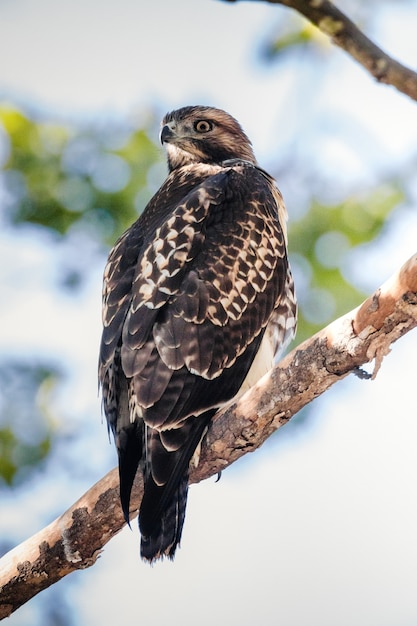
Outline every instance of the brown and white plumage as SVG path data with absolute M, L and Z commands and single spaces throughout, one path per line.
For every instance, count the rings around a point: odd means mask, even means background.
M 274 356 L 293 335 L 296 323 L 296 306 L 286 247 L 286 211 L 280 194 L 272 178 L 257 165 L 250 142 L 235 119 L 219 109 L 197 106 L 183 108 L 166 115 L 162 122 L 161 139 L 167 150 L 169 175 L 137 221 L 122 235 L 110 253 L 104 276 L 103 301 L 103 333 L 100 354 L 99 376 L 103 394 L 104 411 L 115 438 L 119 459 L 121 501 L 126 520 L 129 516 L 130 493 L 137 468 L 141 467 L 146 482 L 139 514 L 142 557 L 151 561 L 162 556 L 173 557 L 181 536 L 187 497 L 189 463 L 216 409 L 250 386 L 272 366 Z

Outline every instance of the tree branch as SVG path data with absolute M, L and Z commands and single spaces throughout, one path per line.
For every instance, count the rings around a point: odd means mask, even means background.
M 417 325 L 417 253 L 401 269 L 358 308 L 337 320 L 292 351 L 254 387 L 235 403 L 218 412 L 203 444 L 198 468 L 191 468 L 190 481 L 196 482 L 214 475 L 248 452 L 256 449 L 278 428 L 284 424 L 303 407 L 351 372 L 358 372 L 361 365 L 374 360 L 374 377 L 392 343 Z M 67 511 L 48 526 L 4 556 L 0 563 L 0 619 L 9 615 L 33 596 L 73 571 L 86 568 L 94 564 L 106 543 L 125 526 L 119 503 L 117 470 L 112 470 L 89 490 Z M 138 475 L 132 495 L 132 517 L 136 517 L 143 490 L 142 478 Z
M 359 30 L 357 26 L 329 0 L 261 0 L 274 4 L 279 4 L 296 10 L 314 24 L 338 46 L 343 49 L 365 68 L 377 81 L 394 86 L 401 92 L 417 101 L 417 73 L 406 67 L 388 55 L 383 51 Z M 233 3 L 239 0 L 225 0 Z

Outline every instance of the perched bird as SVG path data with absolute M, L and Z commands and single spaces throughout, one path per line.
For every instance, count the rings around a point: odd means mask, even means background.
M 142 558 L 151 561 L 166 556 L 172 558 L 181 538 L 187 498 L 189 464 L 216 410 L 251 386 L 273 365 L 274 357 L 293 335 L 296 327 L 296 303 L 286 247 L 286 210 L 273 178 L 258 166 L 249 140 L 237 121 L 224 111 L 206 106 L 188 106 L 167 114 L 163 119 L 160 138 L 167 151 L 169 175 L 136 222 L 123 234 L 111 250 L 104 274 L 103 299 L 103 328 L 99 365 L 104 411 L 118 450 L 121 504 L 127 522 L 132 485 L 138 468 L 144 473 L 144 493 L 139 513 Z

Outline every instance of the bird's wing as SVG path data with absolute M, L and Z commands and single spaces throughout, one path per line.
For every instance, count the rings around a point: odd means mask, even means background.
M 244 377 L 254 355 L 245 351 L 260 336 L 283 295 L 288 268 L 283 224 L 279 222 L 276 200 L 264 175 L 253 166 L 236 165 L 211 176 L 191 191 L 154 232 L 152 240 L 145 246 L 135 269 L 130 304 L 123 324 L 121 354 L 122 367 L 126 377 L 132 379 L 134 400 L 142 408 L 145 421 L 155 427 L 171 428 L 188 416 L 218 405 L 227 393 L 220 381 L 210 384 L 228 372 L 228 377 Z
M 122 505 L 127 516 L 131 487 L 142 452 L 142 441 L 145 448 L 145 492 L 140 512 L 141 530 L 145 537 L 151 535 L 160 515 L 176 502 L 171 500 L 178 489 L 195 448 L 214 409 L 235 396 L 244 381 L 259 348 L 268 322 L 284 301 L 288 271 L 282 201 L 271 180 L 251 164 L 237 163 L 232 166 L 221 168 L 178 198 L 174 179 L 157 194 L 162 216 L 157 220 L 158 206 L 153 206 L 152 229 L 146 229 L 146 213 L 117 243 L 110 256 L 105 275 L 104 300 L 104 328 L 101 352 L 101 378 L 106 415 L 116 437 L 119 454 Z M 180 523 L 170 541 L 179 542 Z M 169 550 L 168 543 L 160 551 Z

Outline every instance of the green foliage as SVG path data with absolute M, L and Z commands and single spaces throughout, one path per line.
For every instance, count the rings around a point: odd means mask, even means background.
M 61 124 L 33 120 L 15 108 L 3 106 L 0 110 L 0 122 L 5 132 L 5 140 L 8 144 L 8 156 L 3 168 L 3 180 L 9 196 L 8 217 L 13 224 L 37 224 L 63 236 L 76 226 L 97 240 L 108 245 L 131 223 L 137 218 L 136 199 L 151 195 L 147 185 L 147 170 L 161 158 L 159 152 L 145 129 L 137 128 L 130 131 L 113 129 L 77 128 Z
M 39 464 L 43 460 L 45 459 L 49 452 L 51 447 L 51 439 L 49 435 L 37 445 L 24 444 L 8 425 L 4 428 L 0 428 L 0 477 L 7 485 L 12 485 L 16 478 L 18 472 L 24 473 L 28 469 Z
M 52 409 L 52 397 L 57 383 L 62 376 L 59 370 L 48 365 L 36 363 L 24 363 L 17 361 L 3 361 L 0 365 L 0 480 L 9 485 L 23 481 L 28 475 L 32 468 L 39 465 L 47 456 L 51 448 L 55 430 Z
M 293 15 L 286 19 L 284 24 L 280 26 L 274 34 L 264 41 L 261 52 L 262 60 L 269 62 L 281 59 L 289 53 L 296 51 L 301 51 L 306 50 L 310 52 L 316 52 L 329 46 L 328 38 L 318 29 L 304 18 L 297 15 Z
M 327 323 L 358 305 L 365 295 L 353 285 L 346 274 L 348 260 L 354 258 L 355 250 L 377 238 L 383 228 L 388 216 L 404 199 L 404 194 L 397 183 L 387 183 L 361 197 L 351 197 L 334 206 L 325 206 L 316 200 L 312 201 L 310 209 L 302 219 L 290 224 L 289 235 L 291 251 L 294 256 L 294 261 L 301 269 L 306 279 L 307 289 L 297 293 L 300 305 L 297 343 L 302 341 L 316 332 Z

